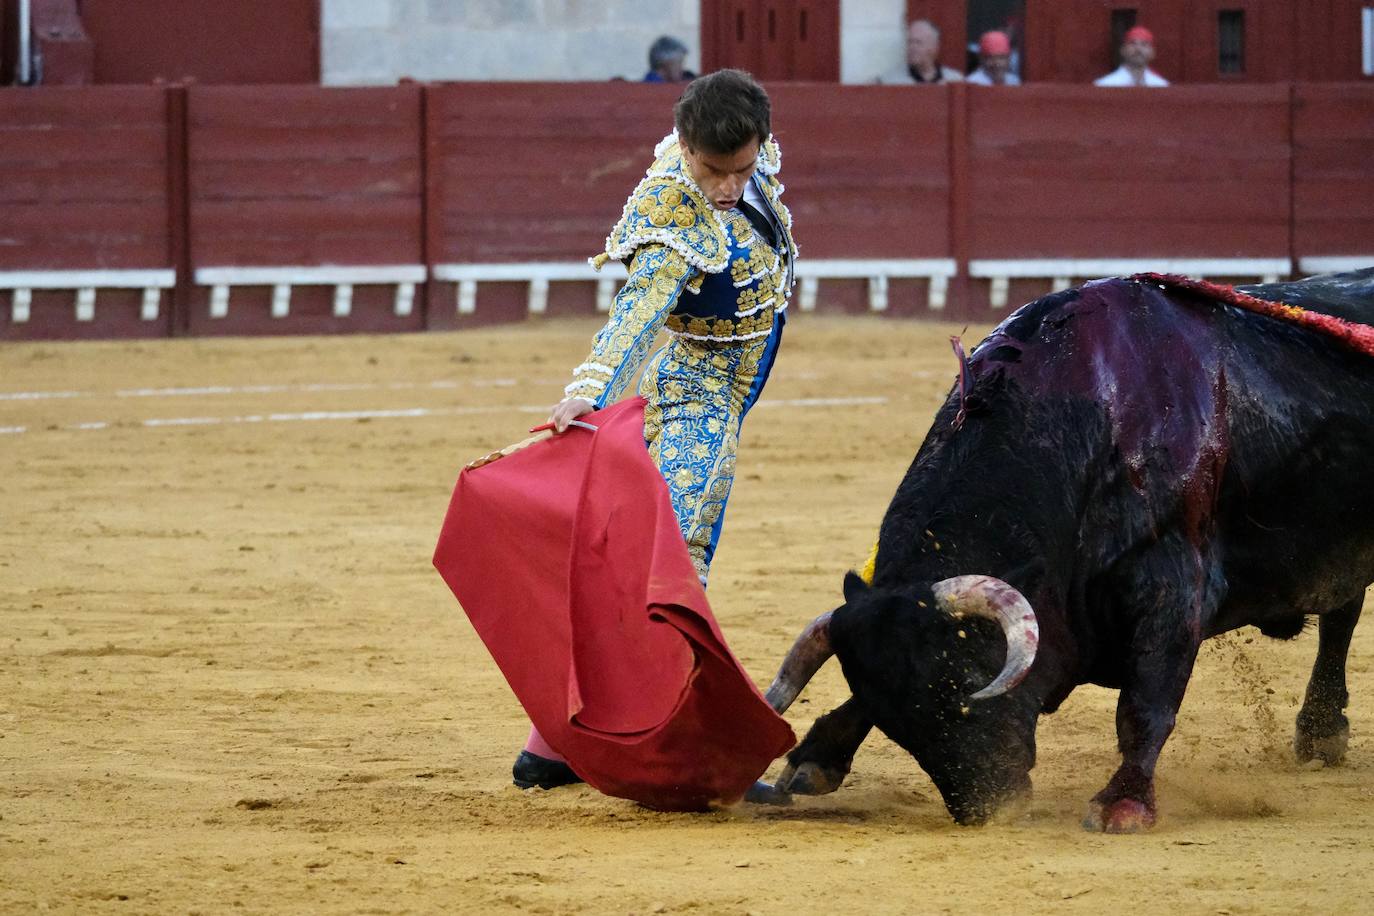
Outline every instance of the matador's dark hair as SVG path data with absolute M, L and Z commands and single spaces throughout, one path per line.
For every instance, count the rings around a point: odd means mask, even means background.
M 679 137 L 689 148 L 715 154 L 729 154 L 755 139 L 762 143 L 770 136 L 771 105 L 767 93 L 747 72 L 733 69 L 724 69 L 699 78 L 692 82 L 675 105 L 674 118 Z

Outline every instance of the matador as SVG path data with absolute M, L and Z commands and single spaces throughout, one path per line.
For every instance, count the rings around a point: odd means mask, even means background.
M 780 150 L 771 133 L 769 100 L 763 89 L 746 73 L 725 69 L 693 81 L 675 107 L 675 131 L 656 145 L 654 163 L 631 195 L 594 266 L 616 259 L 627 264 L 628 279 L 615 298 L 607 324 L 596 334 L 590 354 L 577 367 L 551 419 L 560 433 L 576 417 L 626 397 L 639 377 L 638 393 L 646 399 L 645 438 L 650 455 L 662 472 L 691 559 L 704 585 L 719 537 L 733 481 L 741 424 L 768 380 L 780 343 L 797 259 L 790 214 L 781 201 Z M 514 770 L 516 785 L 550 787 L 576 781 L 576 775 L 534 731 Z M 667 342 L 650 355 L 660 331 L 666 331 Z

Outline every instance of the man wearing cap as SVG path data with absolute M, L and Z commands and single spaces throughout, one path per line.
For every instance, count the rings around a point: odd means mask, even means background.
M 684 68 L 685 60 L 688 53 L 688 47 L 675 37 L 664 35 L 656 39 L 649 49 L 648 56 L 649 69 L 642 82 L 665 82 L 669 83 L 689 81 L 696 78 L 696 74 Z
M 912 85 L 941 84 L 963 81 L 963 75 L 959 71 L 939 64 L 940 33 L 937 27 L 928 20 L 922 19 L 911 22 L 907 30 L 906 61 L 899 67 L 881 77 L 878 82 L 885 85 Z
M 1153 33 L 1143 26 L 1134 26 L 1126 32 L 1119 52 L 1122 63 L 1117 69 L 1095 81 L 1094 86 L 1117 87 L 1167 87 L 1169 82 L 1147 66 L 1155 57 Z
M 1010 39 L 1005 32 L 993 30 L 983 33 L 979 41 L 979 51 L 980 67 L 967 77 L 967 83 L 979 85 L 998 85 L 1013 86 L 1020 85 L 1020 78 L 1010 70 L 1011 48 Z

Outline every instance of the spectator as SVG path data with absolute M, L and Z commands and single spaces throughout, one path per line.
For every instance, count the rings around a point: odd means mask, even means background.
M 928 20 L 922 19 L 911 22 L 907 30 L 906 62 L 880 78 L 881 84 L 901 85 L 938 84 L 962 81 L 963 75 L 953 68 L 942 66 L 939 62 L 940 31 Z
M 683 68 L 688 49 L 684 43 L 672 36 L 664 35 L 656 39 L 649 49 L 648 58 L 649 70 L 643 78 L 643 82 L 664 82 L 668 83 L 690 81 L 696 78 L 696 74 Z
M 979 52 L 980 66 L 966 78 L 970 84 L 985 85 L 1000 85 L 1013 86 L 1020 85 L 1020 78 L 1010 70 L 1011 52 L 1011 43 L 1006 33 L 999 31 L 987 31 L 979 39 Z
M 1142 26 L 1134 26 L 1125 33 L 1119 53 L 1122 63 L 1117 69 L 1095 81 L 1095 86 L 1120 87 L 1138 86 L 1153 87 L 1164 87 L 1169 85 L 1168 81 L 1150 69 L 1147 65 L 1155 58 L 1154 39 L 1150 30 Z

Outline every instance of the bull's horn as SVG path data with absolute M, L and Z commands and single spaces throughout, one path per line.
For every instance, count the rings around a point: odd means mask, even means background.
M 816 618 L 798 637 L 781 666 L 778 673 L 766 694 L 766 700 L 778 714 L 787 710 L 814 675 L 833 654 L 829 633 L 829 625 L 832 612 L 828 612 Z
M 1032 606 L 1017 590 L 1002 580 L 990 576 L 966 575 L 939 581 L 932 586 L 932 591 L 941 610 L 953 616 L 979 616 L 998 621 L 1006 637 L 1007 647 L 1006 661 L 1002 670 L 990 684 L 972 695 L 971 699 L 980 700 L 1000 695 L 1021 683 L 1035 659 L 1039 638 L 1038 624 Z

